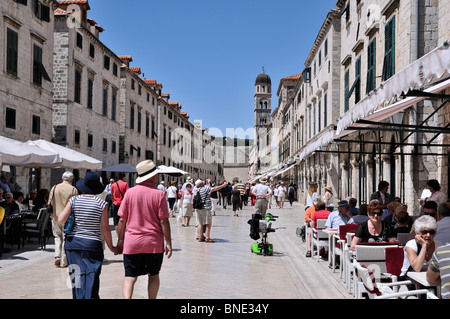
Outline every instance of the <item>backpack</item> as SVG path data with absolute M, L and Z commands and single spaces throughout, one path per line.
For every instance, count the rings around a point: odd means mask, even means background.
M 204 207 L 204 202 L 201 197 L 200 190 L 197 190 L 197 191 L 193 199 L 193 208 L 196 209 L 203 209 Z

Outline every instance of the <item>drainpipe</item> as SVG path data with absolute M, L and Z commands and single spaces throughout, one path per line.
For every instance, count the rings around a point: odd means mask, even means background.
M 419 6 L 419 1 L 421 0 L 416 0 L 415 3 L 415 31 L 416 37 L 414 45 L 415 49 L 415 52 L 414 61 L 418 59 L 419 57 L 419 11 L 420 13 Z M 414 104 L 413 109 L 414 125 L 418 125 L 418 108 L 417 104 Z M 418 144 L 418 136 L 417 132 L 415 133 L 414 134 L 414 144 Z

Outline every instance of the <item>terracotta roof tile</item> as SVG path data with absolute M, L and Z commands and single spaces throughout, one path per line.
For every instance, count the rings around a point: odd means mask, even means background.
M 130 70 L 135 73 L 139 75 L 140 73 L 141 75 L 141 68 L 139 67 L 129 67 Z

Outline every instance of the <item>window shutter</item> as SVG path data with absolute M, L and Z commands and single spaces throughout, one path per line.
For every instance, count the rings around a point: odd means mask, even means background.
M 367 80 L 366 93 L 370 93 L 371 91 L 375 89 L 376 69 L 376 38 L 370 42 L 370 43 L 368 47 L 368 63 Z
M 395 16 L 385 25 L 385 51 L 383 69 L 382 80 L 384 81 L 388 79 L 395 74 Z

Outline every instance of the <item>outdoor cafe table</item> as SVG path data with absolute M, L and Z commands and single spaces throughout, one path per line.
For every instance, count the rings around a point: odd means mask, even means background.
M 440 284 L 436 284 L 430 283 L 426 280 L 426 271 L 418 272 L 409 271 L 407 274 L 408 279 L 410 279 L 416 287 L 416 289 L 423 289 L 423 287 L 433 293 L 438 297 L 440 297 Z
M 4 238 L 11 242 L 11 246 L 17 244 L 20 250 L 20 241 L 22 229 L 26 224 L 31 223 L 36 223 L 37 213 L 30 211 L 22 211 L 21 213 L 8 216 L 5 216 L 5 219 L 3 223 L 3 228 L 1 231 L 3 232 Z M 4 249 L 3 244 L 4 246 L 4 241 L 2 241 L 0 249 L 3 251 Z

